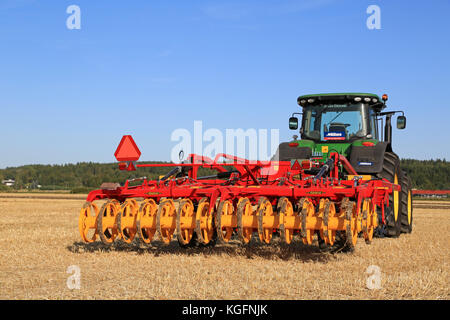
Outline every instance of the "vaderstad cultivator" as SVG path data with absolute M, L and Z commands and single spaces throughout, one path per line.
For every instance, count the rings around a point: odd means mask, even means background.
M 168 245 L 175 236 L 182 247 L 195 244 L 208 245 L 228 242 L 234 237 L 247 245 L 254 236 L 264 243 L 270 243 L 274 235 L 278 235 L 286 243 L 290 244 L 297 233 L 305 244 L 312 244 L 316 234 L 320 243 L 330 246 L 354 247 L 360 234 L 369 244 L 379 221 L 377 206 L 382 214 L 380 221 L 384 219 L 385 208 L 389 207 L 389 195 L 395 191 L 400 191 L 400 186 L 381 178 L 366 180 L 366 176 L 359 176 L 344 156 L 331 152 L 327 161 L 320 163 L 313 160 L 291 161 L 250 161 L 221 153 L 213 159 L 192 154 L 181 164 L 137 164 L 140 153 L 131 136 L 124 136 L 116 153 L 120 170 L 135 170 L 140 167 L 166 166 L 175 168 L 157 180 L 149 180 L 145 177 L 126 181 L 123 186 L 116 184 L 103 184 L 101 189 L 90 192 L 80 213 L 79 228 L 82 239 L 87 242 L 94 242 L 98 236 L 103 243 L 110 244 L 118 240 L 130 243 L 137 238 L 147 245 L 157 238 Z M 213 169 L 218 173 L 208 176 L 198 176 L 199 167 Z M 131 186 L 137 180 L 140 184 Z

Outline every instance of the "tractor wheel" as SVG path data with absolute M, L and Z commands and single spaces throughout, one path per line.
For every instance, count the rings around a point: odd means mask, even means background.
M 394 191 L 389 197 L 389 207 L 386 208 L 385 213 L 385 226 L 379 225 L 379 229 L 376 233 L 380 236 L 396 237 L 400 236 L 401 228 L 400 216 L 401 214 L 402 192 Z M 383 178 L 395 184 L 400 184 L 401 178 L 400 162 L 398 156 L 392 152 L 385 152 L 382 171 L 378 175 L 379 178 Z M 381 216 L 381 208 L 378 208 L 378 215 Z
M 401 209 L 400 213 L 401 231 L 403 233 L 412 233 L 413 209 L 412 195 L 411 186 L 411 181 L 406 172 L 402 171 L 400 182 L 402 190 L 401 193 Z

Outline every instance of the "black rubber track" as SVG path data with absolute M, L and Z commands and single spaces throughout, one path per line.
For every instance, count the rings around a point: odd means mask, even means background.
M 400 178 L 400 182 L 402 190 L 401 195 L 400 219 L 401 225 L 401 233 L 412 233 L 413 211 L 413 206 L 411 190 L 411 181 L 406 172 L 402 170 Z M 411 217 L 410 221 L 408 221 L 408 194 L 411 199 Z
M 374 233 L 379 237 L 397 237 L 400 235 L 401 229 L 400 217 L 402 200 L 402 192 L 397 193 L 399 197 L 398 201 L 399 207 L 398 211 L 397 220 L 395 220 L 394 207 L 394 197 L 393 192 L 389 197 L 389 208 L 386 208 L 385 213 L 385 217 L 386 225 L 377 227 L 377 231 Z M 385 152 L 382 170 L 377 176 L 380 178 L 386 179 L 391 182 L 394 182 L 394 177 L 396 173 L 398 178 L 398 182 L 400 185 L 401 174 L 400 165 L 400 161 L 398 157 L 395 153 L 391 152 Z M 378 208 L 378 215 L 381 216 L 381 208 Z

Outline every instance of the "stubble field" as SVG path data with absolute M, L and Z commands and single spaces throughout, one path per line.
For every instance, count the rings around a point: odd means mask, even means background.
M 78 213 L 84 201 L 84 196 L 58 195 L 33 195 L 28 198 L 24 195 L 0 194 L 0 299 L 446 299 L 450 298 L 449 268 L 450 220 L 450 202 L 415 201 L 413 232 L 396 239 L 375 239 L 369 246 L 360 238 L 353 253 L 328 254 L 319 252 L 317 246 L 305 246 L 298 241 L 287 247 L 277 241 L 270 246 L 253 243 L 251 247 L 244 248 L 235 243 L 208 248 L 181 249 L 174 240 L 168 247 L 156 241 L 151 247 L 119 244 L 109 248 L 100 243 L 82 244 L 78 231 Z M 366 280 L 375 274 L 366 273 L 369 266 L 377 266 L 381 276 L 381 289 L 368 289 Z M 68 289 L 67 280 L 74 273 L 68 273 L 68 267 L 74 265 L 79 267 L 81 279 L 80 289 Z

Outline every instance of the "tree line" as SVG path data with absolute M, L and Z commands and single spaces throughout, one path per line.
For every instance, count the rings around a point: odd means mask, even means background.
M 70 190 L 87 191 L 98 188 L 104 182 L 117 182 L 122 184 L 128 179 L 145 176 L 150 179 L 156 179 L 165 174 L 172 168 L 168 167 L 140 168 L 136 171 L 122 171 L 118 169 L 117 163 L 104 163 L 82 162 L 82 163 L 58 165 L 28 165 L 17 167 L 9 167 L 5 169 L 0 169 L 0 180 L 9 179 L 15 180 L 15 184 L 12 188 L 0 185 L 1 190 L 22 189 L 61 190 Z M 450 163 L 444 159 L 426 160 L 401 159 L 401 168 L 406 171 L 412 180 L 413 188 L 420 189 L 429 189 L 446 190 L 450 189 Z M 199 171 L 199 175 L 206 175 L 211 174 L 211 170 L 202 168 Z M 141 162 L 144 163 L 165 163 L 163 162 Z

